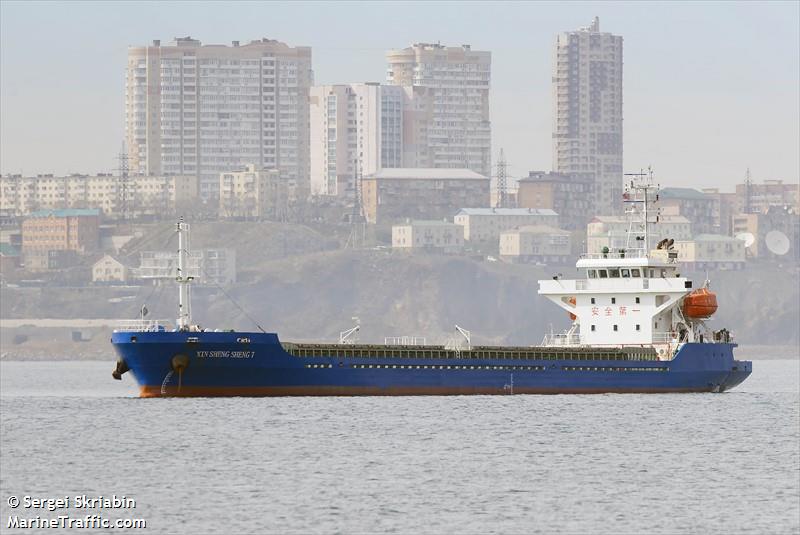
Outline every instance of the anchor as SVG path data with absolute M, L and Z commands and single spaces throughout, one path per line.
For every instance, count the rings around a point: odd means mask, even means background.
M 130 368 L 124 360 L 120 358 L 117 360 L 115 369 L 112 373 L 112 377 L 116 380 L 121 380 L 123 374 L 127 372 Z
M 173 374 L 177 372 L 178 376 L 178 388 L 177 392 L 180 393 L 182 386 L 182 375 L 184 370 L 188 367 L 189 361 L 189 357 L 184 354 L 176 354 L 171 360 L 171 368 L 165 377 L 162 383 L 161 394 L 163 395 L 167 395 L 166 388 L 168 383 Z

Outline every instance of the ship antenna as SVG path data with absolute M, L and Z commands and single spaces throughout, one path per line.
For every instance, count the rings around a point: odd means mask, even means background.
M 636 234 L 636 241 L 642 241 L 643 257 L 649 257 L 649 222 L 648 205 L 658 199 L 657 190 L 659 189 L 653 185 L 653 171 L 651 165 L 646 172 L 642 169 L 639 173 L 625 173 L 624 176 L 631 176 L 630 191 L 632 192 L 623 196 L 626 200 L 632 202 L 632 206 L 630 210 L 625 212 L 630 214 L 629 223 L 629 233 L 627 239 L 627 244 L 630 244 L 630 233 L 634 226 L 634 221 L 638 221 L 637 226 L 642 235 Z M 651 198 L 648 194 L 651 189 L 656 190 L 655 199 Z M 641 210 L 637 207 L 641 203 Z
M 649 225 L 648 214 L 648 190 L 645 185 L 644 192 L 644 202 L 643 206 L 644 226 L 644 256 L 647 257 L 649 256 L 649 242 L 648 229 Z
M 191 324 L 191 309 L 189 285 L 194 278 L 188 275 L 188 255 L 187 251 L 188 243 L 188 226 L 184 221 L 183 215 L 181 216 L 177 224 L 178 244 L 178 263 L 176 280 L 179 286 L 179 296 L 177 326 L 179 331 L 183 331 L 188 330 Z

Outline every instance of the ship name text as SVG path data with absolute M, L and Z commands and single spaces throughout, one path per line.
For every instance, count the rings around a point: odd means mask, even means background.
M 220 358 L 243 359 L 247 359 L 254 358 L 255 354 L 255 351 L 240 351 L 218 350 L 213 351 L 197 351 L 197 358 Z

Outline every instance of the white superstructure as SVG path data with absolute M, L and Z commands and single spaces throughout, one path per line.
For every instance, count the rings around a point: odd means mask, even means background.
M 545 344 L 552 345 L 627 346 L 655 346 L 661 358 L 670 358 L 681 343 L 697 341 L 729 336 L 728 332 L 714 333 L 707 331 L 702 318 L 684 316 L 683 307 L 686 296 L 694 291 L 692 281 L 681 275 L 678 263 L 678 254 L 668 239 L 664 239 L 651 249 L 652 226 L 659 223 L 659 214 L 655 206 L 658 199 L 658 188 L 652 184 L 652 178 L 641 176 L 629 184 L 623 197 L 628 207 L 630 222 L 626 247 L 583 256 L 576 264 L 580 279 L 568 280 L 556 276 L 551 280 L 539 280 L 539 292 L 573 316 L 573 324 L 565 334 L 547 336 Z M 699 295 L 692 299 L 705 299 Z

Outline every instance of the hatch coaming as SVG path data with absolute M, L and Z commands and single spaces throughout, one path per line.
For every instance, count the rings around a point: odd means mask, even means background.
M 659 359 L 656 348 L 650 347 L 567 347 L 537 346 L 474 346 L 469 349 L 452 350 L 442 346 L 394 346 L 366 344 L 324 344 L 281 342 L 284 351 L 295 357 L 308 358 L 320 357 L 350 359 L 407 359 L 430 360 L 450 359 L 492 361 L 497 360 L 594 360 L 617 361 L 654 361 Z

